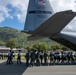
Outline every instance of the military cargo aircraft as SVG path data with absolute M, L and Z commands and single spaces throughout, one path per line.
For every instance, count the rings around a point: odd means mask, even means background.
M 72 30 L 68 28 L 65 28 L 66 25 L 72 20 L 73 20 L 76 15 L 76 12 L 74 12 L 71 10 L 69 10 L 58 12 L 55 13 L 49 1 L 50 0 L 29 0 L 29 3 L 27 13 L 25 24 L 24 29 L 23 31 L 29 34 L 30 34 L 32 35 L 26 38 L 29 40 L 35 40 L 43 38 L 47 38 L 48 36 L 48 38 L 53 40 L 72 49 L 75 50 L 76 50 L 76 31 Z

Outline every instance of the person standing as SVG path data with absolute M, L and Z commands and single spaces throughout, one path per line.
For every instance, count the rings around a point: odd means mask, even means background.
M 30 53 L 29 51 L 27 52 L 25 58 L 26 56 L 26 65 L 28 68 L 29 65 Z
M 18 53 L 17 62 L 17 64 L 22 64 L 21 59 L 21 51 L 19 49 Z
M 48 65 L 47 59 L 48 55 L 45 50 L 44 55 L 44 65 Z
M 40 66 L 40 51 L 37 51 L 36 56 L 36 66 Z
M 49 56 L 50 58 L 50 65 L 55 65 L 54 56 L 54 55 L 51 51 Z
M 35 52 L 36 51 L 32 50 L 30 56 L 30 58 L 31 60 L 30 64 L 33 68 L 35 61 Z
M 43 63 L 43 58 L 44 54 L 43 51 L 40 51 L 40 60 L 41 66 Z
M 6 64 L 13 64 L 12 59 L 13 59 L 12 55 L 13 57 L 13 54 L 11 50 L 8 52 L 8 58 Z

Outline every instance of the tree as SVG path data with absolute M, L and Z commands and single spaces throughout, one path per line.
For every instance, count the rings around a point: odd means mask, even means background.
M 40 49 L 40 42 L 37 42 L 37 43 L 33 45 L 33 49 L 36 50 Z
M 51 44 L 51 49 L 54 50 L 60 49 L 60 45 L 58 44 L 53 44 L 52 46 Z
M 16 47 L 16 44 L 14 39 L 11 39 L 6 42 L 6 46 L 11 48 L 12 49 Z
M 42 50 L 47 50 L 48 49 L 48 45 L 45 43 L 41 43 L 39 42 L 35 44 L 34 43 L 33 48 L 35 50 L 39 50 L 37 49 Z
M 4 46 L 6 44 L 4 42 L 0 41 L 0 46 Z
M 65 46 L 61 46 L 61 49 L 65 51 L 70 50 L 70 49 Z
M 44 43 L 38 42 L 37 43 L 29 45 L 25 48 L 28 50 L 33 50 L 31 49 L 36 50 L 48 50 L 48 46 L 47 43 L 43 42 Z
M 40 50 L 48 50 L 48 45 L 46 43 L 42 43 L 40 46 Z
M 30 45 L 25 48 L 28 50 L 32 50 L 34 48 L 32 47 L 34 46 Z

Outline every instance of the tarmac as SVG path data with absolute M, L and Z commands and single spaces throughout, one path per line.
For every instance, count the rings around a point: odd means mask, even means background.
M 25 60 L 22 60 L 22 64 L 17 64 L 15 60 L 14 62 L 15 63 L 10 65 L 8 64 L 7 66 L 6 61 L 7 60 L 0 60 L 0 75 L 76 75 L 76 65 L 61 65 L 47 66 L 42 66 L 36 67 L 38 66 L 30 67 L 26 67 Z

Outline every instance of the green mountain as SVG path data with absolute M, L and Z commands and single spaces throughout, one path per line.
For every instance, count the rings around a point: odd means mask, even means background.
M 14 39 L 18 42 L 16 43 L 21 43 L 22 45 L 22 42 L 26 42 L 27 40 L 27 34 L 24 33 L 19 30 L 13 28 L 7 27 L 0 27 L 0 41 L 5 42 L 10 39 Z
M 26 45 L 32 43 L 30 44 L 35 43 L 39 41 L 40 42 L 45 42 L 49 44 L 53 43 L 53 41 L 49 39 L 45 38 L 47 39 L 43 39 L 35 41 L 27 41 L 27 38 L 28 34 L 24 33 L 19 30 L 13 28 L 7 27 L 0 27 L 0 41 L 5 43 L 7 40 L 12 39 L 16 40 L 16 44 L 19 45 Z

